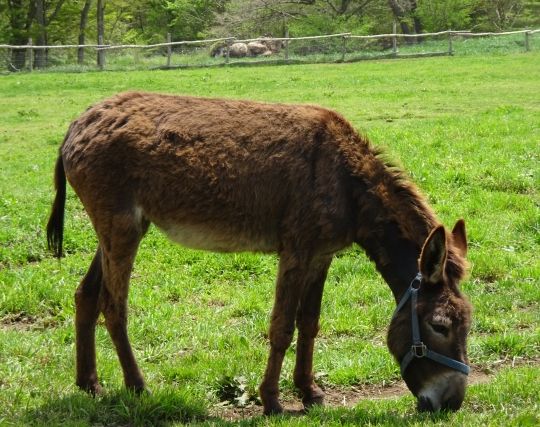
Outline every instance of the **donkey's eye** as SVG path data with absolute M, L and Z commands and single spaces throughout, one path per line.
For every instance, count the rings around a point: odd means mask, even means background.
M 445 326 L 444 325 L 431 323 L 430 325 L 431 327 L 434 331 L 435 332 L 444 336 L 447 337 L 449 332 L 449 328 Z

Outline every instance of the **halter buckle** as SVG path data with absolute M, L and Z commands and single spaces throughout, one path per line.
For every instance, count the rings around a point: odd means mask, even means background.
M 411 346 L 411 351 L 414 357 L 418 358 L 422 358 L 426 356 L 427 354 L 427 346 L 422 342 L 418 343 Z

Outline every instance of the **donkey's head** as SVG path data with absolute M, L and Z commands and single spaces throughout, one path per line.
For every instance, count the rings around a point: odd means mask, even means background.
M 471 320 L 471 305 L 459 291 L 458 283 L 464 275 L 467 244 L 464 222 L 459 220 L 451 233 L 447 233 L 443 226 L 436 227 L 430 234 L 423 246 L 419 261 L 419 273 L 401 299 L 397 307 L 388 332 L 388 345 L 391 352 L 401 365 L 401 373 L 408 387 L 418 400 L 418 409 L 422 411 L 455 410 L 459 409 L 464 398 L 468 372 L 466 342 Z

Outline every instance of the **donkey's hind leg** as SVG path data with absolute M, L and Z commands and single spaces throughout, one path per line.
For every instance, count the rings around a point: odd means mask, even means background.
M 103 264 L 104 284 L 100 296 L 100 308 L 104 315 L 107 329 L 115 347 L 123 372 L 126 387 L 137 392 L 142 392 L 145 388 L 144 380 L 136 361 L 128 338 L 127 327 L 127 302 L 130 276 L 140 240 L 148 228 L 148 224 L 139 224 L 131 214 L 113 216 L 107 234 L 99 233 L 103 251 Z
M 99 246 L 88 271 L 78 287 L 75 295 L 76 313 L 75 317 L 76 335 L 76 364 L 77 368 L 76 379 L 76 383 L 80 388 L 93 394 L 99 393 L 101 388 L 98 382 L 96 367 L 95 346 L 95 326 L 99 315 L 98 300 L 102 283 L 102 276 L 101 250 Z
M 298 333 L 296 355 L 296 363 L 294 373 L 294 381 L 295 385 L 300 391 L 302 395 L 302 401 L 306 409 L 313 405 L 322 404 L 324 399 L 324 393 L 314 381 L 313 370 L 313 354 L 315 338 L 319 330 L 319 320 L 324 284 L 331 261 L 333 257 L 324 257 L 312 261 L 305 285 L 301 296 L 296 319 Z

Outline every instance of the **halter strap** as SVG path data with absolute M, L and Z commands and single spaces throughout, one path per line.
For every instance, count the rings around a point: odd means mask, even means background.
M 411 282 L 409 287 L 398 304 L 392 317 L 396 317 L 398 312 L 402 309 L 409 299 L 411 299 L 411 315 L 412 337 L 412 343 L 410 351 L 406 353 L 401 362 L 401 375 L 403 376 L 408 366 L 414 358 L 421 358 L 425 357 L 463 373 L 468 376 L 471 367 L 461 362 L 428 349 L 426 345 L 421 340 L 417 308 L 418 294 L 422 281 L 422 276 L 419 272 Z

